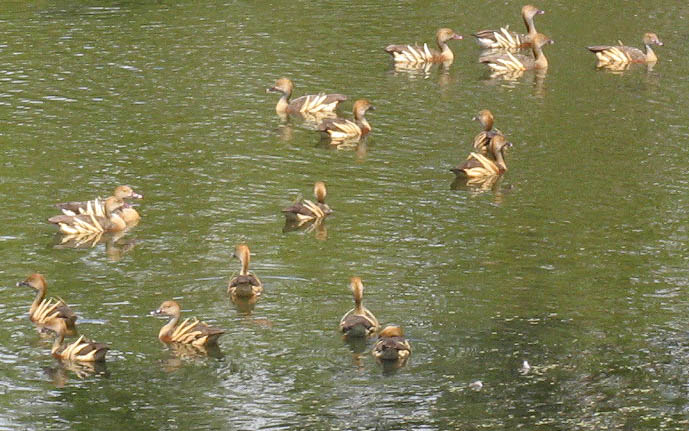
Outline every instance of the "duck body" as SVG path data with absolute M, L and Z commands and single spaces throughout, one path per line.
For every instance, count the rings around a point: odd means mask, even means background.
M 164 301 L 158 309 L 152 312 L 152 314 L 163 315 L 167 315 L 171 317 L 170 321 L 162 327 L 157 337 L 164 343 L 173 343 L 190 344 L 197 347 L 213 345 L 217 344 L 217 339 L 226 332 L 221 329 L 213 327 L 195 318 L 188 318 L 178 325 L 181 314 L 180 305 L 174 301 Z
M 653 63 L 657 62 L 657 57 L 650 45 L 664 46 L 663 44 L 655 33 L 645 33 L 642 39 L 645 46 L 645 52 L 637 48 L 622 45 L 621 43 L 616 46 L 600 45 L 587 47 L 587 49 L 595 54 L 601 67 L 609 66 L 617 66 L 626 65 L 632 63 Z
M 363 286 L 360 277 L 352 277 L 350 281 L 350 286 L 354 297 L 355 307 L 347 312 L 341 319 L 339 326 L 341 332 L 347 337 L 351 337 L 358 338 L 371 336 L 377 332 L 380 326 L 375 316 L 362 304 L 363 292 Z
M 366 99 L 360 99 L 355 102 L 353 107 L 354 121 L 342 118 L 326 119 L 318 126 L 318 130 L 323 133 L 328 135 L 332 141 L 340 141 L 354 139 L 358 139 L 368 134 L 372 129 L 365 117 L 366 112 L 374 109 L 373 105 Z
M 440 51 L 430 49 L 426 43 L 422 46 L 416 45 L 402 45 L 398 44 L 388 45 L 384 50 L 391 54 L 395 63 L 417 64 L 453 62 L 454 54 L 446 43 L 451 40 L 461 40 L 462 36 L 447 28 L 440 28 L 436 34 L 436 42 Z
M 90 234 L 102 232 L 119 232 L 127 228 L 127 223 L 122 217 L 121 210 L 125 204 L 121 198 L 113 197 L 109 197 L 102 206 L 97 203 L 92 208 L 89 204 L 87 210 L 81 214 L 67 213 L 49 218 L 48 221 L 59 226 L 60 232 L 67 234 Z
M 411 355 L 411 346 L 407 339 L 405 338 L 401 327 L 397 326 L 386 326 L 380 333 L 372 351 L 372 355 L 377 359 L 381 361 L 404 361 Z
M 327 194 L 325 183 L 321 181 L 317 181 L 314 186 L 314 194 L 316 197 L 316 203 L 309 200 L 300 200 L 293 205 L 282 210 L 282 211 L 288 219 L 295 219 L 299 221 L 305 221 L 321 219 L 332 213 L 332 209 L 325 203 L 326 192 Z
M 512 145 L 501 135 L 495 135 L 491 140 L 489 149 L 494 159 L 494 161 L 481 154 L 473 152 L 469 155 L 465 161 L 451 170 L 454 173 L 458 176 L 463 176 L 470 179 L 481 178 L 500 175 L 507 171 L 507 167 L 504 158 L 504 151 Z
M 44 277 L 40 274 L 36 273 L 31 275 L 22 282 L 17 283 L 17 286 L 24 286 L 29 287 L 36 291 L 36 296 L 29 310 L 29 314 L 30 320 L 40 328 L 45 328 L 57 333 L 72 335 L 76 334 L 75 323 L 76 325 L 77 316 L 62 299 L 49 298 L 45 299 L 47 286 Z
M 505 53 L 499 54 L 490 54 L 484 55 L 479 58 L 479 62 L 486 64 L 494 71 L 499 73 L 518 72 L 529 70 L 544 70 L 548 68 L 548 61 L 542 51 L 542 47 L 546 44 L 550 44 L 555 43 L 543 34 L 538 34 L 534 37 L 532 47 L 533 57 L 520 54 Z
M 303 115 L 325 113 L 329 113 L 335 111 L 339 103 L 347 100 L 347 96 L 340 94 L 328 94 L 320 93 L 316 95 L 308 95 L 290 100 L 294 86 L 291 80 L 287 78 L 279 78 L 273 87 L 268 88 L 266 92 L 277 92 L 282 94 L 276 106 L 276 112 L 280 115 Z
M 240 274 L 232 278 L 228 285 L 228 292 L 233 299 L 249 299 L 257 297 L 263 293 L 263 286 L 261 280 L 254 274 L 249 271 L 250 251 L 246 244 L 240 244 L 235 247 L 234 257 L 240 259 Z
M 61 210 L 66 210 L 73 213 L 78 214 L 86 212 L 88 209 L 96 206 L 97 201 L 104 202 L 99 199 L 95 200 L 87 201 L 78 201 L 59 203 L 54 206 Z M 142 199 L 143 195 L 136 193 L 130 186 L 122 185 L 115 188 L 112 196 L 121 199 Z
M 110 347 L 106 345 L 88 340 L 82 335 L 73 343 L 63 346 L 64 337 L 64 333 L 58 333 L 51 351 L 52 355 L 58 359 L 67 361 L 86 362 L 101 362 L 105 360 L 105 356 Z
M 532 5 L 525 5 L 522 9 L 521 14 L 527 30 L 526 34 L 509 31 L 507 27 L 500 28 L 500 30 L 485 30 L 479 31 L 473 34 L 476 39 L 479 46 L 485 49 L 518 49 L 532 47 L 533 40 L 537 33 L 533 19 L 537 15 L 546 13 Z

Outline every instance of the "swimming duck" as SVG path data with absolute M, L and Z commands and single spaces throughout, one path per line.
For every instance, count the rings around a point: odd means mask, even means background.
M 100 362 L 105 360 L 105 356 L 110 347 L 108 345 L 91 341 L 87 339 L 82 335 L 74 342 L 65 346 L 62 345 L 65 335 L 63 331 L 59 330 L 51 350 L 51 353 L 55 358 L 68 361 L 87 362 Z
M 41 274 L 34 273 L 21 282 L 16 283 L 18 287 L 22 286 L 26 286 L 36 291 L 36 295 L 30 307 L 29 314 L 30 320 L 40 328 L 45 328 L 55 332 L 61 332 L 68 335 L 72 335 L 76 334 L 75 323 L 77 319 L 76 315 L 61 298 L 53 298 L 45 299 L 47 286 L 45 279 Z
M 55 205 L 58 209 L 70 211 L 77 215 L 87 210 L 89 203 L 93 207 L 95 203 L 94 201 L 76 201 L 72 202 L 59 203 Z M 126 199 L 141 199 L 143 195 L 136 193 L 129 185 L 121 185 L 116 187 L 112 196 L 123 200 Z M 102 199 L 100 202 L 104 202 Z
M 492 54 L 484 55 L 479 58 L 479 63 L 486 63 L 493 71 L 501 73 L 506 73 L 514 71 L 522 71 L 535 69 L 538 70 L 544 70 L 548 68 L 548 63 L 547 59 L 543 53 L 542 48 L 544 45 L 554 43 L 554 41 L 540 33 L 535 35 L 532 41 L 532 47 L 533 57 L 517 54 L 508 53 L 498 54 Z
M 240 244 L 236 246 L 232 257 L 239 259 L 241 266 L 239 274 L 230 280 L 228 287 L 228 293 L 234 298 L 249 299 L 261 295 L 263 288 L 262 282 L 257 276 L 248 270 L 250 261 L 250 252 L 249 247 L 245 244 Z
M 353 293 L 355 307 L 346 313 L 341 319 L 339 327 L 346 337 L 363 337 L 370 336 L 376 333 L 379 328 L 379 324 L 375 316 L 362 304 L 363 290 L 363 285 L 360 277 L 351 277 L 350 282 L 350 287 Z
M 300 200 L 293 205 L 282 210 L 286 217 L 296 219 L 300 221 L 307 221 L 317 219 L 321 219 L 332 213 L 331 208 L 325 203 L 326 191 L 326 187 L 325 183 L 321 181 L 317 181 L 314 185 L 314 194 L 316 198 L 316 203 L 309 200 Z
M 403 330 L 400 326 L 388 325 L 379 333 L 377 341 L 371 352 L 375 358 L 382 361 L 405 361 L 409 356 L 411 352 L 411 347 L 409 342 L 404 336 Z
M 318 130 L 323 133 L 327 133 L 332 141 L 340 141 L 360 138 L 368 134 L 371 130 L 371 126 L 365 118 L 365 115 L 368 110 L 374 110 L 373 106 L 367 99 L 359 99 L 354 103 L 353 108 L 354 121 L 340 118 L 332 119 L 326 119 L 319 125 Z
M 221 329 L 215 328 L 195 318 L 186 318 L 178 327 L 177 324 L 181 315 L 180 305 L 175 301 L 169 300 L 163 302 L 158 309 L 150 313 L 156 315 L 166 315 L 171 317 L 170 321 L 160 329 L 158 337 L 163 343 L 178 343 L 191 344 L 195 346 L 203 346 L 216 344 L 218 338 L 226 332 Z
M 590 46 L 586 48 L 594 53 L 598 60 L 599 67 L 604 67 L 608 66 L 615 67 L 632 63 L 656 63 L 657 57 L 651 47 L 654 44 L 660 46 L 664 46 L 655 33 L 645 33 L 642 39 L 645 49 L 645 53 L 639 49 L 634 47 L 625 46 L 620 42 L 618 46 Z
M 507 171 L 507 167 L 504 158 L 504 151 L 513 145 L 509 142 L 508 143 L 503 135 L 495 135 L 490 143 L 489 150 L 495 161 L 490 159 L 484 155 L 472 152 L 464 162 L 450 170 L 459 176 L 464 176 L 468 178 L 482 178 L 496 175 L 500 175 Z
M 491 49 L 515 49 L 531 47 L 533 40 L 537 33 L 533 19 L 537 15 L 546 13 L 533 5 L 524 5 L 521 11 L 521 14 L 527 29 L 527 34 L 520 34 L 516 32 L 509 31 L 508 27 L 504 27 L 499 30 L 484 30 L 474 33 L 473 36 L 476 37 L 478 43 L 482 48 Z
M 441 51 L 431 50 L 426 43 L 422 46 L 414 45 L 388 45 L 384 50 L 392 55 L 395 63 L 406 63 L 415 64 L 452 62 L 454 58 L 454 54 L 446 43 L 451 40 L 461 40 L 463 37 L 452 30 L 448 28 L 442 28 L 436 31 L 436 42 Z
M 483 128 L 483 130 L 473 138 L 473 145 L 474 149 L 484 155 L 489 154 L 489 146 L 491 141 L 494 136 L 499 134 L 502 135 L 502 132 L 497 129 L 493 129 L 494 117 L 490 110 L 485 109 L 480 111 L 477 116 L 473 117 L 473 120 L 479 122 Z
M 277 92 L 282 94 L 276 106 L 276 112 L 282 116 L 289 114 L 313 114 L 334 111 L 340 102 L 347 100 L 347 96 L 340 94 L 328 94 L 320 93 L 316 95 L 306 95 L 290 101 L 290 99 L 294 86 L 291 80 L 283 77 L 277 80 L 274 86 L 267 89 L 267 92 Z
M 118 232 L 127 228 L 127 224 L 122 217 L 121 209 L 124 205 L 123 199 L 112 196 L 108 198 L 102 206 L 97 203 L 92 208 L 91 206 L 82 214 L 75 214 L 71 215 L 65 214 L 51 217 L 48 221 L 59 226 L 61 232 L 65 234 L 89 234 L 97 232 Z

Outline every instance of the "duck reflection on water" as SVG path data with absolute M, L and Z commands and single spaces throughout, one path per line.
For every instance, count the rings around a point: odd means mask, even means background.
M 56 387 L 61 388 L 65 386 L 69 380 L 71 372 L 79 379 L 85 379 L 92 376 L 110 377 L 106 362 L 86 362 L 63 360 L 59 360 L 54 367 L 43 367 L 43 370 L 46 374 L 53 382 Z

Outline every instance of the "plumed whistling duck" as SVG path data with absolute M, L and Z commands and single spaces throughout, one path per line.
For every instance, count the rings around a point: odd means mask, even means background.
M 77 214 L 84 213 L 89 205 L 94 206 L 95 201 L 86 201 L 80 202 L 76 201 L 72 202 L 59 203 L 55 205 L 58 209 L 71 211 L 72 213 Z M 116 187 L 112 196 L 123 200 L 128 199 L 141 199 L 143 195 L 136 193 L 129 185 L 121 185 Z
M 307 221 L 317 219 L 321 219 L 332 213 L 332 209 L 325 203 L 326 192 L 326 187 L 325 183 L 321 181 L 317 181 L 314 185 L 314 194 L 316 198 L 316 202 L 315 203 L 309 200 L 300 200 L 293 205 L 282 210 L 285 215 L 289 218 L 294 218 L 300 221 Z
M 515 49 L 531 47 L 533 39 L 537 33 L 533 19 L 536 15 L 543 14 L 545 12 L 532 5 L 524 5 L 521 11 L 521 14 L 527 29 L 527 34 L 520 34 L 515 32 L 509 31 L 506 27 L 499 30 L 484 30 L 474 33 L 473 36 L 476 37 L 478 43 L 482 48 L 491 49 Z
M 548 61 L 541 48 L 545 45 L 554 43 L 554 41 L 540 33 L 533 37 L 532 46 L 533 57 L 517 54 L 508 53 L 498 54 L 492 54 L 484 55 L 479 58 L 479 62 L 487 64 L 494 72 L 505 73 L 515 71 L 522 71 L 535 69 L 538 70 L 544 70 L 548 68 Z
M 250 255 L 249 247 L 245 244 L 240 244 L 236 246 L 232 257 L 239 259 L 240 263 L 240 273 L 231 279 L 228 286 L 228 292 L 232 298 L 248 299 L 259 296 L 263 291 L 263 286 L 261 281 L 256 275 L 249 271 Z
M 472 152 L 464 162 L 450 170 L 459 176 L 464 176 L 468 178 L 482 178 L 496 175 L 500 175 L 507 171 L 507 167 L 504 158 L 504 151 L 513 145 L 509 142 L 508 143 L 503 135 L 495 135 L 490 143 L 489 150 L 495 161 L 492 160 L 487 157 L 477 153 Z
M 481 132 L 474 137 L 473 144 L 474 149 L 484 155 L 489 154 L 489 148 L 492 138 L 496 135 L 502 135 L 502 132 L 497 129 L 493 129 L 494 117 L 490 110 L 485 109 L 480 111 L 477 116 L 473 117 L 473 121 L 478 121 L 481 125 L 483 129 Z
M 100 362 L 105 360 L 105 356 L 109 348 L 107 345 L 87 340 L 82 334 L 75 342 L 64 346 L 62 345 L 65 335 L 64 331 L 58 331 L 50 353 L 56 358 L 67 361 L 86 362 Z
M 346 337 L 363 337 L 370 336 L 376 333 L 379 328 L 379 324 L 375 316 L 362 304 L 363 292 L 363 286 L 360 277 L 351 277 L 350 282 L 350 287 L 353 293 L 355 306 L 342 317 L 339 327 Z
M 354 121 L 340 118 L 332 119 L 326 119 L 319 125 L 318 129 L 320 132 L 327 133 L 332 141 L 340 141 L 360 138 L 370 133 L 371 127 L 365 117 L 366 112 L 374 109 L 373 105 L 366 99 L 359 99 L 354 103 L 353 108 Z
M 320 93 L 316 95 L 306 95 L 290 101 L 290 99 L 294 86 L 292 81 L 287 78 L 281 78 L 276 81 L 274 86 L 267 89 L 267 92 L 277 92 L 282 94 L 276 106 L 276 111 L 279 115 L 284 116 L 288 114 L 315 114 L 329 112 L 333 112 L 340 102 L 347 100 L 347 96 L 340 94 L 328 94 Z
M 62 332 L 63 334 L 72 335 L 76 334 L 75 323 L 77 319 L 76 315 L 61 298 L 56 299 L 54 298 L 45 299 L 47 286 L 45 279 L 41 274 L 34 273 L 21 282 L 17 282 L 17 286 L 26 286 L 36 291 L 36 295 L 30 307 L 29 314 L 30 320 L 40 328 L 45 328 L 57 333 Z
M 114 196 L 108 198 L 102 206 L 97 204 L 93 208 L 86 211 L 82 214 L 75 214 L 71 215 L 65 214 L 51 217 L 48 221 L 59 226 L 61 232 L 65 234 L 90 234 L 100 232 L 118 232 L 127 228 L 127 224 L 122 217 L 121 209 L 125 204 L 123 200 Z
M 452 30 L 448 28 L 442 28 L 436 31 L 436 41 L 441 52 L 429 49 L 427 43 L 422 46 L 410 45 L 388 45 L 384 50 L 392 55 L 395 63 L 408 63 L 412 64 L 435 63 L 448 63 L 452 62 L 454 58 L 454 54 L 446 43 L 451 40 L 461 40 L 463 37 Z
M 398 326 L 390 325 L 384 328 L 378 335 L 378 339 L 372 351 L 373 356 L 377 359 L 383 361 L 405 361 L 411 353 L 411 347 L 409 342 L 404 336 L 402 328 Z
M 194 317 L 185 319 L 181 324 L 177 325 L 181 315 L 180 305 L 171 299 L 163 302 L 158 309 L 150 313 L 157 315 L 166 315 L 171 317 L 170 321 L 160 329 L 158 337 L 163 343 L 177 343 L 190 344 L 196 346 L 204 346 L 217 344 L 217 339 L 226 332 L 221 329 L 212 327 L 205 323 L 200 321 Z
M 614 67 L 626 65 L 632 63 L 656 63 L 657 57 L 651 47 L 654 44 L 659 46 L 663 46 L 663 44 L 655 33 L 645 33 L 642 40 L 646 51 L 644 52 L 637 48 L 622 45 L 621 41 L 618 46 L 592 46 L 586 47 L 595 54 L 598 60 L 598 67 L 604 67 L 609 66 Z

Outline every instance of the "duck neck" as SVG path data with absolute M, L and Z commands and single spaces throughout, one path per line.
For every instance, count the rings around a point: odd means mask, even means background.
M 527 29 L 527 34 L 532 37 L 536 35 L 537 33 L 536 29 L 534 24 L 533 17 L 523 16 L 523 18 L 525 25 Z
M 370 125 L 364 116 L 363 115 L 359 118 L 357 118 L 359 125 L 362 130 L 362 135 L 364 135 L 371 131 L 371 127 Z
M 64 333 L 59 333 L 56 337 L 53 343 L 51 350 L 51 354 L 56 354 L 60 349 L 65 337 Z
M 34 316 L 33 315 L 40 304 L 44 299 L 46 294 L 46 288 L 43 286 L 38 289 L 38 290 L 34 299 L 34 300 L 31 305 L 29 312 L 30 316 Z
M 163 338 L 164 337 L 169 336 L 174 329 L 178 322 L 180 318 L 180 313 L 174 314 L 167 324 L 162 327 L 159 333 L 159 338 Z
M 534 45 L 532 50 L 535 60 L 535 64 L 537 69 L 547 69 L 548 67 L 548 61 L 544 54 L 543 53 L 542 49 L 540 46 Z
M 657 57 L 649 44 L 645 44 L 646 52 L 646 61 L 649 62 L 655 62 L 657 61 Z
M 250 257 L 246 254 L 244 254 L 241 259 L 241 264 L 240 275 L 248 275 L 249 271 L 248 269 L 249 267 L 249 263 Z
M 495 156 L 496 164 L 497 164 L 501 173 L 503 173 L 507 171 L 507 166 L 505 161 L 504 158 L 502 150 L 499 150 Z
M 286 114 L 289 103 L 289 96 L 291 96 L 287 93 L 283 93 L 279 100 L 278 101 L 275 109 L 278 114 Z
M 446 42 L 441 41 L 437 41 L 439 49 L 440 47 L 441 52 L 441 56 L 443 61 L 451 61 L 454 59 L 454 55 L 452 51 L 449 47 Z

